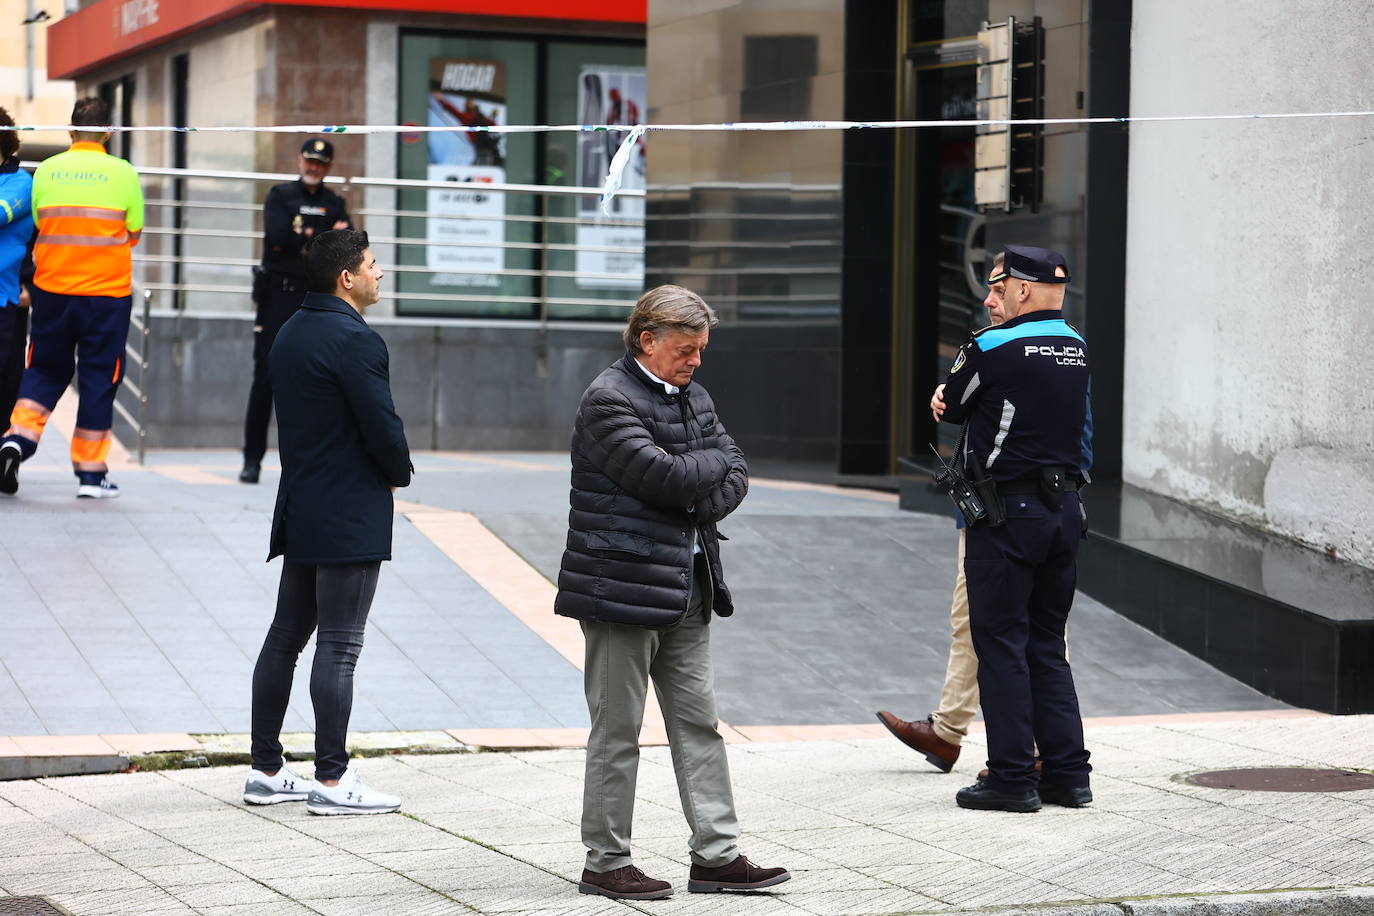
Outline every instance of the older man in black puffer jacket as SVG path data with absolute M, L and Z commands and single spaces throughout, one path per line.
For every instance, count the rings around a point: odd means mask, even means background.
M 580 619 L 586 640 L 585 684 L 592 724 L 588 745 L 581 837 L 589 850 L 579 891 L 616 898 L 657 899 L 672 894 L 671 884 L 651 878 L 632 865 L 629 844 L 647 681 L 652 678 L 662 708 L 684 811 L 691 827 L 689 892 L 747 890 L 773 886 L 791 877 L 783 868 L 760 869 L 737 851 L 739 833 L 723 739 L 718 732 L 709 641 L 711 615 L 730 616 L 734 609 L 722 572 L 716 523 L 738 507 L 749 489 L 744 455 L 718 420 L 710 395 L 691 380 L 717 318 L 700 296 L 678 286 L 659 286 L 639 298 L 624 333 L 628 355 L 601 373 L 582 396 L 572 440 L 572 483 L 568 541 L 559 577 L 555 613 Z

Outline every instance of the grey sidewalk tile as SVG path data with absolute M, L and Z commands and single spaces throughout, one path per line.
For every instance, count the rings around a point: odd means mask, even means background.
M 203 861 L 192 863 L 146 864 L 134 869 L 142 876 L 158 886 L 171 890 L 175 893 L 177 888 L 188 886 L 236 883 L 243 879 L 243 875 L 227 866 L 201 859 Z
M 276 892 L 297 900 L 311 898 L 339 896 L 343 889 L 365 889 L 369 895 L 395 894 L 403 896 L 424 889 L 421 885 L 403 875 L 378 867 L 370 867 L 358 860 L 342 860 L 335 858 L 335 873 L 325 875 L 276 877 L 266 882 Z
M 17 896 L 31 895 L 54 896 L 69 894 L 88 894 L 96 892 L 123 891 L 144 891 L 157 894 L 157 887 L 134 872 L 121 868 L 103 868 L 91 871 L 53 872 L 45 869 L 40 875 L 14 876 L 7 878 L 5 885 L 10 892 Z
M 213 906 L 248 904 L 252 903 L 270 905 L 289 900 L 285 896 L 248 878 L 213 884 L 203 884 L 169 887 L 168 892 L 187 905 L 198 910 Z
M 417 707 L 395 707 L 388 715 L 387 721 L 391 722 L 393 727 L 401 730 L 450 729 L 481 728 L 477 719 L 460 707 L 454 704 Z
M 221 906 L 205 906 L 196 911 L 203 916 L 306 916 L 315 912 L 299 903 L 283 899 L 272 903 L 233 904 Z
M 386 731 L 409 728 L 424 728 L 426 724 L 418 724 L 414 725 L 398 723 L 390 716 L 383 713 L 375 707 L 367 708 L 359 708 L 355 699 L 355 705 L 350 721 L 350 728 L 355 730 L 378 731 Z M 430 725 L 434 724 L 427 718 L 422 720 Z
M 59 697 L 52 701 L 35 702 L 35 712 L 42 723 L 46 733 L 53 735 L 83 735 L 109 733 L 131 733 L 137 731 L 132 722 L 118 705 L 70 707 L 64 706 Z
M 147 846 L 142 848 L 108 848 L 104 850 L 106 855 L 123 866 L 143 873 L 144 867 L 164 867 L 195 866 L 213 864 L 202 855 L 163 840 L 160 844 Z
M 126 916 L 134 913 L 164 915 L 191 913 L 197 912 L 163 891 L 151 887 L 147 889 L 69 893 L 52 895 L 55 900 L 70 911 L 81 916 Z
M 46 727 L 31 706 L 27 704 L 22 696 L 0 699 L 0 735 L 38 735 L 47 733 Z M 16 700 L 24 703 L 24 705 L 9 705 Z
M 828 876 L 806 872 L 795 874 L 792 880 L 778 887 L 777 892 L 785 897 L 785 902 L 793 905 L 804 912 L 824 916 L 851 916 L 858 913 L 893 913 L 944 908 L 941 901 L 900 888 L 870 889 L 865 888 L 832 890 Z
M 472 910 L 461 903 L 433 892 L 421 889 L 403 895 L 318 898 L 302 899 L 300 903 L 325 916 L 375 916 L 380 913 L 399 912 L 412 916 L 472 916 Z
M 225 724 L 206 707 L 202 704 L 193 705 L 182 703 L 176 704 L 137 706 L 124 705 L 122 709 L 132 725 L 132 731 L 140 733 L 153 733 L 162 731 L 197 733 L 228 731 Z M 142 698 L 145 702 L 153 698 L 145 693 Z

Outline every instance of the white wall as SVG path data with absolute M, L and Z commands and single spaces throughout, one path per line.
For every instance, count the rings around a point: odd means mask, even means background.
M 1123 463 L 1126 480 L 1374 566 L 1374 207 L 1374 117 L 1339 119 L 1138 124 L 1131 127 Z M 1374 110 L 1369 0 L 1147 0 L 1134 3 L 1131 115 Z

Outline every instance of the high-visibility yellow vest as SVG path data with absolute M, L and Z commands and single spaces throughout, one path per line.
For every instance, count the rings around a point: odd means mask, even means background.
M 73 295 L 122 297 L 131 294 L 131 249 L 138 241 L 144 222 L 144 202 L 137 175 L 130 163 L 106 153 L 102 143 L 74 142 L 69 150 L 45 160 L 35 172 L 32 198 L 33 216 L 39 232 L 34 249 L 35 267 L 34 285 L 50 293 Z

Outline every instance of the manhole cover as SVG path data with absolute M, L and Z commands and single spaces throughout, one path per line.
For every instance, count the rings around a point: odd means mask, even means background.
M 1374 774 L 1347 770 L 1293 767 L 1270 767 L 1219 770 L 1191 774 L 1182 778 L 1185 782 L 1209 788 L 1280 792 L 1342 792 L 1374 789 Z
M 54 904 L 42 897 L 32 896 L 24 897 L 0 897 L 0 916 L 71 916 L 69 911 Z

